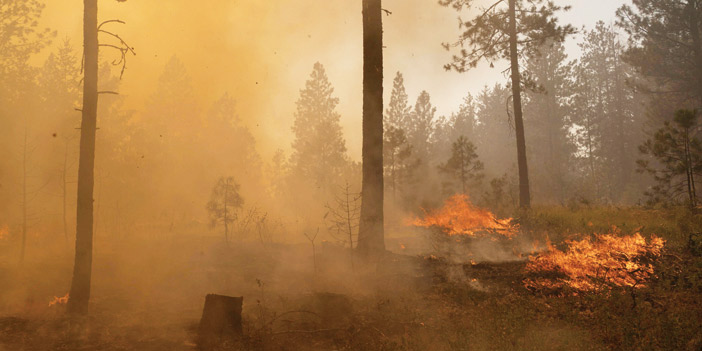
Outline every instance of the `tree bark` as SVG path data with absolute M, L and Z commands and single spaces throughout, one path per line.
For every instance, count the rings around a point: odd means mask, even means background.
M 69 143 L 67 138 L 66 144 L 62 174 L 62 185 L 63 199 L 62 216 L 63 222 L 64 238 L 67 245 L 68 243 L 68 235 L 67 212 L 67 171 L 68 153 L 68 149 Z
M 511 70 L 512 90 L 513 94 L 514 114 L 517 144 L 517 156 L 519 175 L 520 203 L 520 207 L 525 208 L 530 208 L 530 192 L 528 172 L 526 152 L 526 146 L 521 99 L 521 81 L 518 58 L 517 43 L 516 14 L 516 0 L 509 0 L 509 14 L 510 50 Z
M 98 44 L 97 21 L 98 5 L 96 0 L 84 0 L 84 87 L 82 113 L 77 195 L 77 216 L 74 270 L 67 309 L 71 315 L 87 315 L 90 295 L 92 263 L 93 239 L 93 202 L 95 147 L 98 94 L 97 86 L 98 76 Z
M 24 145 L 23 150 L 23 175 L 22 192 L 23 196 L 22 205 L 22 214 L 23 218 L 22 227 L 22 237 L 20 258 L 20 262 L 24 262 L 26 248 L 27 230 L 27 133 L 27 121 L 25 115 Z
M 362 169 L 363 173 L 362 192 L 362 202 L 360 218 L 359 236 L 357 246 L 360 253 L 364 255 L 378 255 L 385 250 L 384 240 L 383 193 L 383 69 L 382 16 L 381 0 L 363 0 L 363 60 L 364 64 L 363 73 L 363 126 Z

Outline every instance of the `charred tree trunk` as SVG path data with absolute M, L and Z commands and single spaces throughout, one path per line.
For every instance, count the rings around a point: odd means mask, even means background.
M 87 315 L 90 296 L 93 242 L 93 202 L 95 147 L 98 94 L 97 86 L 98 76 L 98 43 L 97 20 L 98 7 L 97 0 L 84 0 L 84 86 L 81 129 L 78 179 L 77 190 L 77 215 L 75 257 L 73 275 L 68 304 L 68 312 L 74 315 Z
M 362 0 L 363 32 L 363 126 L 362 167 L 363 176 L 362 187 L 362 200 L 360 218 L 359 236 L 357 246 L 360 253 L 367 256 L 377 255 L 383 252 L 385 248 L 384 241 L 383 190 L 383 60 L 382 25 L 382 15 L 381 0 Z
M 530 208 L 530 192 L 526 150 L 526 146 L 521 99 L 521 79 L 518 59 L 516 19 L 516 0 L 509 0 L 509 25 L 511 72 L 512 87 L 514 110 L 514 116 L 517 144 L 517 155 L 519 175 L 520 203 L 520 207 L 525 208 Z

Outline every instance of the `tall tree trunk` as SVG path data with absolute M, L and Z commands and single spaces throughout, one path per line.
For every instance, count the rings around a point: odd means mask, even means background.
M 363 173 L 362 194 L 362 202 L 360 218 L 359 236 L 357 245 L 358 251 L 367 256 L 381 254 L 385 248 L 384 240 L 383 195 L 383 68 L 382 15 L 381 0 L 363 0 L 363 58 L 364 62 L 363 83 L 363 126 L 362 169 Z
M 63 237 L 68 245 L 68 218 L 66 218 L 67 211 L 66 207 L 66 203 L 68 196 L 68 188 L 66 180 L 66 174 L 68 171 L 68 139 L 66 139 L 66 150 L 63 156 L 63 174 L 61 180 L 63 183 Z
M 693 43 L 693 50 L 695 58 L 694 58 L 697 63 L 698 89 L 697 94 L 698 102 L 702 107 L 702 39 L 700 33 L 700 10 L 697 6 L 697 1 L 693 0 L 687 0 L 686 10 L 688 14 L 689 28 Z
M 225 242 L 228 246 L 229 245 L 228 234 L 228 207 L 227 209 L 228 204 L 227 201 L 228 197 L 228 193 L 229 181 L 227 178 L 225 181 L 224 193 L 223 206 L 224 212 L 223 216 L 224 226 Z
M 68 149 L 69 143 L 67 138 L 66 141 L 66 145 L 64 157 L 63 170 L 62 174 L 63 196 L 63 207 L 62 216 L 63 222 L 64 238 L 67 245 L 68 242 L 68 235 L 67 212 L 67 171 L 68 153 Z
M 77 193 L 77 214 L 75 260 L 73 275 L 68 304 L 68 313 L 75 315 L 87 315 L 90 295 L 93 245 L 93 202 L 95 147 L 98 94 L 97 86 L 98 76 L 98 44 L 97 21 L 98 5 L 96 0 L 84 0 L 84 85 L 79 162 Z
M 351 213 L 350 202 L 351 201 L 350 194 L 350 187 L 347 181 L 345 192 L 346 200 L 345 204 L 347 228 L 349 239 L 349 243 L 350 249 L 353 249 L 353 224 L 352 222 L 353 218 Z M 353 265 L 353 260 L 352 263 Z
M 22 214 L 23 218 L 22 227 L 22 237 L 20 258 L 20 262 L 24 262 L 26 248 L 27 230 L 27 126 L 26 115 L 25 117 L 25 123 L 23 155 L 23 174 L 22 193 L 23 197 L 22 204 Z
M 518 58 L 516 19 L 516 0 L 509 0 L 509 15 L 510 49 L 511 71 L 512 88 L 514 108 L 514 114 L 517 144 L 517 155 L 519 175 L 520 203 L 520 207 L 526 208 L 530 208 L 530 192 L 526 150 L 526 146 L 521 99 L 521 81 Z
M 684 142 L 685 164 L 687 176 L 687 183 L 689 199 L 689 206 L 694 209 L 697 205 L 696 196 L 696 191 L 694 181 L 694 171 L 691 152 L 691 147 L 689 135 L 689 129 L 685 130 Z

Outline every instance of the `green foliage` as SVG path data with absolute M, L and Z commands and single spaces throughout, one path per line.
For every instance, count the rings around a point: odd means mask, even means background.
M 552 242 L 558 242 L 576 236 L 611 232 L 614 225 L 623 233 L 628 234 L 639 232 L 645 236 L 652 234 L 660 236 L 667 241 L 667 247 L 686 247 L 690 233 L 702 231 L 702 215 L 696 214 L 688 208 L 682 207 L 655 210 L 631 207 L 595 206 L 577 205 L 572 207 L 552 206 L 554 207 L 537 206 L 530 212 L 519 219 L 524 230 L 547 233 Z
M 676 202 L 682 197 L 686 199 L 688 205 L 694 208 L 698 205 L 699 197 L 696 191 L 696 177 L 702 176 L 702 127 L 699 123 L 697 111 L 678 110 L 672 122 L 665 122 L 663 127 L 659 129 L 654 133 L 652 138 L 644 142 L 639 149 L 642 154 L 650 158 L 637 161 L 641 172 L 646 172 L 652 175 L 657 184 L 645 194 L 649 196 L 649 204 L 669 201 Z M 652 164 L 651 159 L 655 160 Z
M 459 27 L 464 31 L 456 42 L 443 44 L 447 51 L 456 46 L 460 48 L 459 54 L 453 56 L 453 61 L 445 66 L 446 70 L 453 69 L 461 73 L 477 66 L 479 62 L 484 60 L 492 63 L 497 60 L 510 58 L 508 25 L 509 21 L 507 5 L 509 0 L 496 0 L 489 6 L 479 8 L 479 14 L 468 21 L 459 20 Z M 575 32 L 574 28 L 570 25 L 562 26 L 558 24 L 556 13 L 570 8 L 555 5 L 554 1 L 540 0 L 516 0 L 518 52 L 522 54 L 533 53 L 535 49 L 539 47 L 549 40 L 560 42 L 564 40 L 566 36 Z M 473 9 L 477 7 L 474 0 L 439 0 L 440 5 L 448 6 L 460 11 L 464 8 Z
M 702 98 L 702 86 L 699 81 L 702 76 L 702 68 L 700 64 L 702 43 L 701 37 L 702 23 L 702 7 L 697 0 L 637 0 L 631 5 L 624 5 L 617 11 L 618 25 L 625 29 L 630 38 L 630 46 L 625 53 L 624 59 L 638 70 L 648 81 L 639 81 L 639 87 L 658 96 L 663 100 L 674 96 L 682 98 L 686 104 L 698 105 Z
M 385 168 L 385 184 L 391 191 L 394 199 L 399 191 L 400 194 L 404 189 L 412 180 L 413 174 L 418 165 L 417 159 L 412 158 L 413 150 L 406 137 L 403 129 L 389 126 L 384 134 L 384 144 L 383 148 Z
M 575 142 L 569 135 L 573 117 L 571 113 L 572 107 L 570 103 L 573 93 L 571 79 L 571 66 L 567 61 L 564 44 L 547 42 L 540 50 L 538 54 L 531 57 L 526 62 L 525 69 L 536 88 L 527 90 L 525 99 L 524 112 L 525 118 L 529 125 L 526 132 L 529 143 L 528 150 L 530 166 L 530 180 L 534 190 L 534 199 L 540 202 L 562 202 L 568 192 L 567 186 L 572 182 L 571 170 L 576 146 Z
M 411 182 L 415 171 L 419 164 L 418 160 L 414 154 L 412 145 L 408 139 L 407 133 L 413 120 L 412 115 L 411 108 L 408 103 L 408 96 L 405 89 L 403 75 L 398 71 L 393 82 L 393 89 L 391 95 L 390 102 L 386 111 L 384 123 L 383 150 L 385 185 L 391 192 L 393 200 L 397 200 L 398 194 L 401 195 L 406 186 Z
M 511 92 L 507 87 L 497 84 L 490 88 L 486 86 L 476 98 L 476 102 L 479 113 L 478 115 L 479 123 L 476 127 L 475 136 L 475 142 L 476 146 L 480 151 L 480 156 L 485 165 L 486 172 L 495 175 L 500 175 L 504 173 L 514 165 L 515 161 L 514 157 L 516 146 L 514 135 L 512 122 L 507 113 L 506 105 L 510 99 Z M 497 140 L 501 142 L 494 142 Z
M 469 185 L 474 185 L 480 182 L 483 176 L 481 172 L 484 167 L 478 158 L 474 144 L 467 140 L 464 136 L 460 136 L 453 144 L 450 158 L 444 163 L 439 166 L 439 171 L 447 175 L 451 180 L 459 184 L 461 193 L 467 194 Z
M 640 193 L 629 188 L 641 189 L 642 177 L 636 177 L 636 165 L 631 156 L 637 152 L 636 147 L 643 138 L 644 113 L 642 96 L 627 83 L 637 76 L 634 68 L 623 61 L 621 55 L 625 48 L 615 28 L 599 21 L 593 29 L 584 33 L 584 40 L 579 45 L 582 51 L 581 57 L 573 66 L 571 114 L 571 120 L 576 126 L 573 139 L 578 148 L 577 152 L 579 156 L 574 164 L 575 175 L 583 185 L 577 194 L 592 201 L 619 203 L 634 202 Z
M 491 179 L 488 188 L 484 190 L 479 202 L 482 206 L 488 208 L 499 217 L 503 218 L 509 216 L 517 206 L 517 200 L 515 194 L 517 185 L 515 180 L 509 178 L 507 174 L 503 174 L 505 175 Z
M 393 81 L 393 88 L 384 121 L 384 126 L 386 131 L 391 128 L 406 128 L 411 109 L 408 103 L 408 96 L 405 89 L 404 82 L 404 78 L 401 72 L 398 71 Z

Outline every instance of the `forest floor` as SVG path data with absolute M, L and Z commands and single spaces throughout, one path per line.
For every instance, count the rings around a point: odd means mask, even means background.
M 40 248 L 28 252 L 28 258 L 21 267 L 0 252 L 0 351 L 41 350 L 194 350 L 197 329 L 206 293 L 244 296 L 244 339 L 235 344 L 223 345 L 222 349 L 250 350 L 702 350 L 702 259 L 686 242 L 689 230 L 699 230 L 699 217 L 689 218 L 676 212 L 640 212 L 636 210 L 601 209 L 573 210 L 538 210 L 522 226 L 525 235 L 538 236 L 547 231 L 555 246 L 576 233 L 588 234 L 606 231 L 615 224 L 625 233 L 636 231 L 661 234 L 669 242 L 655 265 L 656 277 L 644 287 L 615 289 L 602 293 L 540 295 L 524 287 L 526 257 L 495 261 L 448 258 L 435 254 L 418 254 L 412 238 L 389 238 L 388 248 L 395 251 L 373 266 L 362 265 L 349 251 L 326 243 L 319 243 L 313 259 L 310 245 L 242 243 L 223 245 L 220 238 L 178 236 L 112 240 L 105 238 L 97 240 L 90 318 L 79 323 L 65 319 L 65 304 L 48 305 L 53 298 L 64 296 L 68 290 L 72 266 L 70 251 L 65 246 Z

